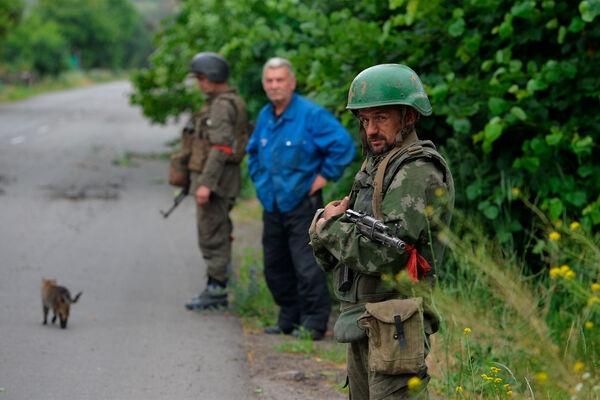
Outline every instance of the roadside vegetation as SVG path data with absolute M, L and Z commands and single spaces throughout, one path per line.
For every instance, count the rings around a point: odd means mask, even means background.
M 42 93 L 116 79 L 127 79 L 130 69 L 143 66 L 152 48 L 151 41 L 152 33 L 158 29 L 159 21 L 173 9 L 173 3 L 155 0 L 101 0 L 97 1 L 51 0 L 26 1 L 22 0 L 3 0 L 0 4 L 0 101 L 14 101 Z

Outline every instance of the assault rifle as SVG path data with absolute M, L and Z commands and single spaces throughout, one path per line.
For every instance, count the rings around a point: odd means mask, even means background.
M 345 215 L 354 223 L 362 234 L 371 240 L 378 242 L 390 247 L 394 247 L 401 251 L 405 250 L 406 244 L 404 241 L 390 233 L 389 228 L 381 221 L 364 213 L 358 212 L 351 209 L 345 210 Z
M 171 207 L 166 212 L 162 210 L 160 210 L 161 215 L 166 219 L 183 200 L 188 194 L 189 192 L 189 186 L 182 188 L 175 198 L 173 199 L 173 203 Z
M 381 221 L 364 213 L 358 212 L 348 208 L 345 212 L 346 217 L 355 224 L 361 234 L 371 240 L 387 246 L 396 248 L 399 250 L 404 251 L 406 247 L 406 243 L 401 239 L 390 233 L 390 229 Z M 344 265 L 341 272 L 340 279 L 338 283 L 338 289 L 343 292 L 350 290 L 354 279 L 354 274 L 351 269 Z

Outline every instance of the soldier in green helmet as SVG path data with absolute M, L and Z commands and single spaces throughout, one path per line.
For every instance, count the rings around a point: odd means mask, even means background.
M 439 238 L 440 230 L 450 221 L 454 200 L 454 188 L 452 176 L 445 160 L 437 151 L 432 142 L 418 139 L 415 127 L 420 116 L 430 116 L 432 109 L 419 77 L 411 68 L 399 64 L 384 64 L 370 67 L 356 76 L 350 87 L 347 107 L 359 119 L 365 159 L 354 180 L 351 193 L 342 200 L 332 202 L 316 213 L 310 229 L 311 243 L 318 261 L 324 270 L 333 272 L 334 291 L 341 304 L 341 312 L 334 328 L 334 335 L 338 341 L 348 343 L 347 364 L 350 399 L 426 399 L 429 379 L 425 359 L 429 351 L 429 336 L 438 330 L 439 320 L 431 305 L 431 293 L 436 277 L 436 271 L 443 263 L 444 245 Z M 367 237 L 349 217 L 349 209 L 365 214 L 383 222 L 389 232 L 407 242 L 403 250 L 385 246 Z
M 198 244 L 207 267 L 205 289 L 185 304 L 188 310 L 199 310 L 227 306 L 228 302 L 226 289 L 229 276 L 231 257 L 232 224 L 229 214 L 239 193 L 241 185 L 241 175 L 240 166 L 244 153 L 244 147 L 247 142 L 248 128 L 246 105 L 235 89 L 228 85 L 229 64 L 221 55 L 211 52 L 200 52 L 192 59 L 190 70 L 195 76 L 200 90 L 205 96 L 205 101 L 201 109 L 193 114 L 182 131 L 182 148 L 175 158 L 176 169 L 183 170 L 184 174 L 173 174 L 173 176 L 186 175 L 183 179 L 170 179 L 172 184 L 183 187 L 194 196 L 196 203 L 196 212 Z

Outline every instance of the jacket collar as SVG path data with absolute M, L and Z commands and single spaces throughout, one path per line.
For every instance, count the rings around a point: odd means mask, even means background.
M 283 112 L 279 117 L 276 117 L 274 113 L 274 108 L 272 103 L 269 105 L 271 114 L 275 119 L 288 120 L 293 120 L 297 113 L 297 103 L 298 93 L 294 92 L 291 99 L 289 103 Z

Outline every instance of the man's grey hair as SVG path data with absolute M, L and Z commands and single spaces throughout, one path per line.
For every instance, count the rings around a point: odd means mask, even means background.
M 280 68 L 285 67 L 283 68 L 287 68 L 289 72 L 292 77 L 296 77 L 294 72 L 293 67 L 290 61 L 284 58 L 278 57 L 272 57 L 274 58 L 270 58 L 264 65 L 262 71 L 263 77 L 267 69 Z

